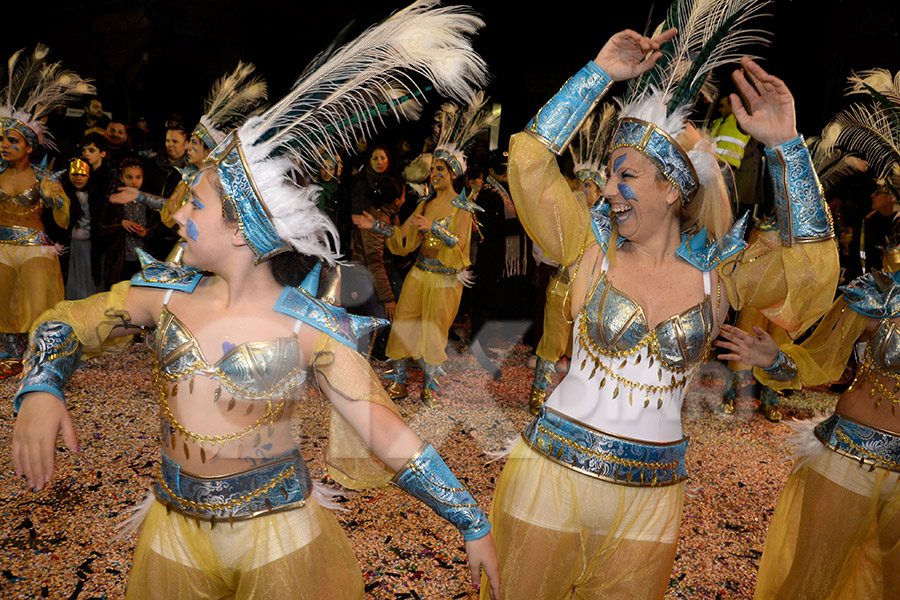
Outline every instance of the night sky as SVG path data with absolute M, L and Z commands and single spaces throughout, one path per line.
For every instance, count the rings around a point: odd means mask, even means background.
M 269 83 L 270 99 L 283 96 L 305 65 L 351 21 L 353 36 L 401 5 L 394 2 L 282 2 L 218 0 L 72 1 L 55 3 L 19 2 L 18 6 L 4 9 L 8 26 L 0 50 L 7 56 L 20 47 L 32 48 L 39 40 L 51 46 L 51 58 L 95 80 L 106 110 L 130 120 L 142 113 L 157 127 L 168 113 L 178 113 L 191 128 L 202 111 L 202 102 L 214 79 L 231 70 L 239 59 L 255 63 Z M 638 0 L 589 2 L 564 0 L 543 6 L 541 10 L 526 10 L 523 2 L 475 0 L 471 3 L 487 22 L 475 45 L 490 66 L 493 79 L 487 93 L 503 105 L 502 138 L 520 129 L 565 80 L 595 55 L 609 35 L 626 27 L 643 31 L 652 10 L 654 25 L 660 21 L 669 3 Z M 761 50 L 765 67 L 784 79 L 795 94 L 800 131 L 815 136 L 830 116 L 849 104 L 842 96 L 849 70 L 879 67 L 900 70 L 900 3 L 895 0 L 777 0 L 770 5 L 772 17 L 758 20 L 759 26 L 772 31 L 772 45 Z M 622 93 L 624 86 L 616 86 L 612 95 Z

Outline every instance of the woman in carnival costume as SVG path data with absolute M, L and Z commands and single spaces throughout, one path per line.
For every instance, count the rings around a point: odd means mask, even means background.
M 46 232 L 42 218 L 46 209 L 51 211 L 53 219 L 60 228 L 67 229 L 69 221 L 69 200 L 58 181 L 51 178 L 45 169 L 31 164 L 30 156 L 39 146 L 52 147 L 52 142 L 43 120 L 57 108 L 80 95 L 93 92 L 93 87 L 72 72 L 63 70 L 59 63 L 45 64 L 48 47 L 39 44 L 30 56 L 24 57 L 21 49 L 7 62 L 8 72 L 0 75 L 6 86 L 0 90 L 0 217 L 0 377 L 8 377 L 19 373 L 29 327 L 42 312 L 64 298 L 64 287 L 56 248 Z
M 482 567 L 496 583 L 496 558 L 485 515 L 434 450 L 405 425 L 364 359 L 355 352 L 356 339 L 371 325 L 315 298 L 317 268 L 295 288 L 313 260 L 333 261 L 334 225 L 315 208 L 316 187 L 295 185 L 292 175 L 314 175 L 323 156 L 349 147 L 358 132 L 371 135 L 387 111 L 400 117 L 398 106 L 418 92 L 412 73 L 425 77 L 442 94 L 466 98 L 485 77 L 484 65 L 467 38 L 483 24 L 463 7 L 442 8 L 420 1 L 387 19 L 306 72 L 288 96 L 223 139 L 191 182 L 191 200 L 174 215 L 185 244 L 185 269 L 154 261 L 128 282 L 80 302 L 63 302 L 45 313 L 33 329 L 21 385 L 14 402 L 18 415 L 13 442 L 14 465 L 36 491 L 44 487 L 52 476 L 55 439 L 60 430 L 69 449 L 77 450 L 77 440 L 61 389 L 81 357 L 125 346 L 129 333 L 156 325 L 154 375 L 159 394 L 162 462 L 153 493 L 141 509 L 142 528 L 127 589 L 127 598 L 363 598 L 364 588 L 357 561 L 336 519 L 320 505 L 305 463 L 291 438 L 291 414 L 301 386 L 309 376 L 333 404 L 327 464 L 333 477 L 349 488 L 394 484 L 419 498 L 462 531 L 474 579 Z
M 572 322 L 569 316 L 571 306 L 569 299 L 571 278 L 566 266 L 559 265 L 551 277 L 546 290 L 546 300 L 543 319 L 543 333 L 536 350 L 535 372 L 529 399 L 529 410 L 536 415 L 545 401 L 552 374 L 556 369 L 556 363 L 564 356 L 572 357 Z M 574 161 L 574 171 L 584 196 L 585 205 L 590 209 L 599 201 L 606 183 L 605 169 L 610 138 L 616 121 L 615 107 L 607 102 L 596 118 L 590 115 L 579 129 L 578 143 L 570 148 Z
M 404 281 L 387 345 L 386 354 L 393 362 L 393 367 L 385 376 L 392 381 L 386 390 L 393 399 L 407 397 L 407 372 L 410 359 L 423 359 L 425 368 L 422 401 L 429 407 L 437 406 L 438 377 L 444 373 L 441 366 L 447 357 L 445 350 L 449 331 L 458 310 L 469 263 L 469 246 L 474 212 L 480 209 L 465 198 L 466 148 L 494 120 L 490 112 L 484 109 L 485 99 L 479 94 L 463 113 L 456 104 L 445 104 L 436 115 L 436 142 L 431 168 L 431 184 L 434 192 L 420 201 L 412 215 L 399 227 L 390 226 L 366 213 L 353 216 L 354 223 L 361 228 L 373 230 L 387 237 L 387 247 L 394 254 L 405 255 L 418 250 L 415 264 Z
M 130 187 L 123 187 L 109 197 L 112 204 L 124 204 L 135 201 L 160 212 L 163 223 L 168 227 L 176 227 L 173 214 L 188 201 L 190 177 L 199 169 L 210 152 L 232 131 L 238 128 L 259 106 L 266 99 L 267 85 L 260 77 L 249 79 L 255 69 L 255 65 L 239 62 L 234 71 L 217 80 L 210 91 L 204 106 L 204 112 L 190 137 L 187 153 L 189 164 L 183 175 L 182 180 L 168 199 Z
M 793 334 L 804 330 L 826 311 L 836 283 L 838 263 L 829 216 L 806 148 L 794 125 L 793 100 L 785 85 L 747 58 L 733 76 L 748 104 L 732 98 L 741 127 L 765 144 L 782 214 L 781 246 L 748 246 L 742 241 L 746 217 L 732 226 L 730 207 L 711 144 L 701 141 L 685 119 L 710 69 L 735 59 L 740 44 L 760 39 L 755 32 L 738 30 L 764 3 L 735 1 L 718 3 L 675 3 L 653 39 L 623 30 L 538 113 L 525 132 L 513 136 L 510 148 L 510 187 L 526 231 L 558 263 L 572 266 L 571 315 L 575 322 L 572 367 L 512 450 L 496 489 L 491 511 L 506 598 L 583 598 L 662 598 L 668 586 L 682 509 L 687 440 L 681 432 L 681 407 L 689 382 L 704 361 L 729 307 L 755 306 Z M 612 82 L 632 79 L 611 143 L 605 201 L 587 219 L 583 201 L 571 192 L 555 163 L 582 121 Z
M 794 424 L 793 446 L 796 462 L 772 518 L 760 564 L 754 599 L 808 598 L 870 600 L 900 597 L 900 424 L 898 384 L 900 380 L 900 338 L 896 332 L 900 316 L 900 275 L 873 270 L 840 288 L 842 294 L 808 339 L 799 345 L 785 343 L 780 346 L 762 329 L 756 327 L 752 334 L 731 328 L 722 334 L 731 341 L 716 343 L 732 352 L 723 356 L 753 365 L 784 364 L 788 381 L 756 368 L 755 373 L 763 384 L 778 389 L 827 384 L 840 378 L 853 352 L 857 353 L 857 378 L 839 399 L 832 415 Z M 892 78 L 886 70 L 874 70 L 850 77 L 853 92 L 870 92 L 874 100 L 869 106 L 858 104 L 832 121 L 842 128 L 837 144 L 865 155 L 871 169 L 880 175 L 875 193 L 900 196 L 900 127 L 894 117 L 900 109 L 900 75 Z

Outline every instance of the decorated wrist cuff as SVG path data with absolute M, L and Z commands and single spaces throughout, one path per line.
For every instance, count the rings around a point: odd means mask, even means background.
M 164 207 L 166 200 L 167 199 L 140 191 L 139 192 L 135 202 L 142 204 L 154 210 L 159 211 Z
M 562 154 L 585 119 L 590 113 L 612 83 L 612 79 L 592 60 L 574 76 L 568 80 L 557 94 L 539 111 L 526 128 L 539 139 L 556 155 Z
M 77 338 L 71 325 L 60 321 L 47 321 L 38 326 L 31 337 L 29 347 L 24 358 L 23 371 L 20 385 L 13 402 L 14 411 L 18 412 L 22 396 L 29 392 L 41 391 L 50 393 L 64 400 L 62 389 L 77 366 L 82 352 L 82 345 Z
M 62 210 L 65 206 L 65 198 L 62 196 L 57 194 L 51 198 L 48 198 L 42 194 L 42 196 L 44 199 L 44 204 L 49 208 L 56 210 Z
M 372 227 L 372 231 L 387 238 L 391 237 L 393 235 L 394 227 L 380 220 L 375 219 Z
M 789 247 L 796 243 L 813 242 L 834 237 L 831 215 L 826 203 L 808 150 L 801 135 L 792 140 L 774 147 L 764 149 L 773 183 L 780 239 L 782 246 Z
M 491 526 L 485 514 L 471 495 L 452 473 L 431 444 L 427 444 L 410 458 L 406 466 L 397 473 L 392 481 L 397 486 L 426 504 L 440 516 L 458 528 L 466 541 L 479 539 L 490 531 Z
M 458 242 L 458 238 L 437 222 L 435 220 L 430 229 L 431 233 L 449 248 L 453 248 Z
M 779 349 L 779 353 L 774 364 L 769 367 L 762 367 L 762 370 L 772 379 L 778 381 L 789 381 L 795 378 L 798 374 L 798 370 L 793 360 L 785 353 Z

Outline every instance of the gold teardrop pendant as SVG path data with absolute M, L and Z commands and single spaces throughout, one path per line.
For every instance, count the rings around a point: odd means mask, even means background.
M 635 365 L 640 364 L 642 357 L 640 354 L 638 354 L 635 363 Z
M 220 399 L 221 391 L 221 385 L 217 385 L 216 389 L 215 389 L 213 401 L 215 404 Z
M 584 370 L 586 367 L 586 359 L 584 359 L 581 364 L 580 370 Z
M 651 354 L 651 356 L 649 356 L 649 361 L 648 366 L 651 367 L 653 366 L 654 362 L 654 358 Z
M 245 412 L 245 416 L 249 415 L 253 410 L 254 408 L 254 404 L 251 400 L 251 402 L 248 402 L 248 406 Z
M 649 397 L 645 397 L 645 401 L 644 402 L 643 407 L 646 408 L 648 407 L 650 402 Z
M 619 367 L 619 369 L 623 369 L 627 364 L 627 357 L 621 364 Z
M 232 396 L 230 399 L 226 411 L 230 411 L 235 407 L 236 403 L 236 399 Z
M 178 391 L 178 383 L 176 382 L 173 386 L 171 394 L 173 397 L 177 395 Z
M 601 381 L 599 387 L 601 388 L 605 387 L 606 383 L 606 377 L 604 376 Z
M 657 407 L 658 410 L 662 408 L 663 404 L 663 400 L 661 396 L 658 400 Z
M 200 455 L 201 463 L 205 464 L 206 460 L 206 456 L 205 449 L 202 445 L 200 451 Z
M 185 440 L 183 444 L 183 448 L 184 454 L 186 459 L 189 459 L 189 450 L 187 441 Z
M 662 374 L 661 367 L 659 367 L 658 370 L 658 380 L 661 381 L 662 379 Z
M 589 380 L 593 378 L 595 375 L 597 370 L 597 366 L 595 365 L 591 372 L 590 377 L 589 375 Z
M 619 393 L 619 389 L 618 384 L 613 393 L 612 399 L 618 398 L 617 397 Z
M 189 382 L 189 393 L 192 394 L 194 387 L 194 377 L 192 376 Z

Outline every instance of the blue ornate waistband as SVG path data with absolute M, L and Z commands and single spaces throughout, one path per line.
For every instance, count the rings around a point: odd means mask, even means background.
M 430 259 L 418 255 L 416 261 L 415 266 L 423 271 L 444 274 L 457 274 L 458 270 L 444 265 L 437 259 Z
M 299 452 L 295 449 L 260 466 L 236 474 L 219 477 L 207 477 L 193 476 L 181 471 L 181 466 L 166 455 L 162 455 L 161 473 L 155 484 L 155 492 L 157 499 L 169 508 L 191 517 L 213 522 L 226 520 L 230 521 L 251 518 L 267 513 L 302 507 L 312 490 L 312 484 L 307 467 Z
M 53 245 L 52 241 L 44 230 L 14 226 L 0 226 L 0 243 L 26 246 Z
M 548 408 L 544 407 L 523 433 L 523 438 L 534 450 L 555 462 L 590 476 L 620 484 L 634 486 L 663 486 L 678 483 L 687 477 L 685 458 L 688 438 L 669 443 L 651 443 L 617 437 L 572 421 Z
M 817 438 L 828 448 L 842 455 L 858 460 L 861 466 L 868 465 L 871 471 L 877 467 L 900 473 L 900 436 L 859 424 L 839 415 L 835 414 L 816 426 L 814 431 Z

